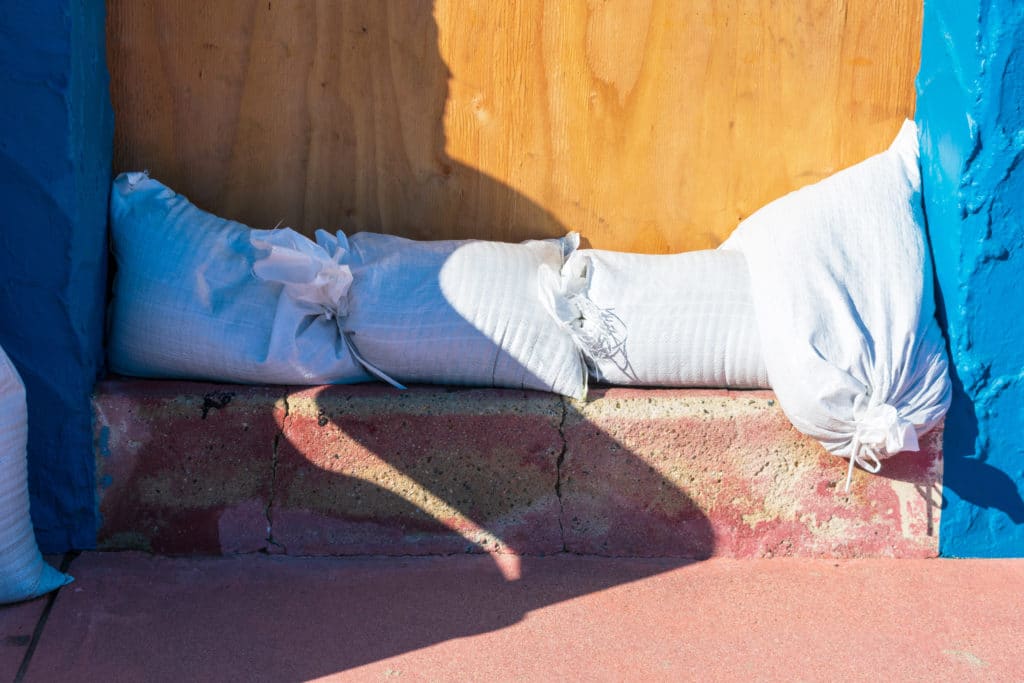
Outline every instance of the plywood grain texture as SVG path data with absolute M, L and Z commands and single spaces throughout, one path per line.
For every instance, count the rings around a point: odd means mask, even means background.
M 310 233 L 316 228 L 383 231 L 418 238 L 478 238 L 517 240 L 579 230 L 592 247 L 658 253 L 714 247 L 746 216 L 771 199 L 884 149 L 914 106 L 913 80 L 919 63 L 921 0 L 391 0 L 108 0 L 108 47 L 116 120 L 115 171 L 145 168 L 204 208 L 258 227 L 289 225 Z

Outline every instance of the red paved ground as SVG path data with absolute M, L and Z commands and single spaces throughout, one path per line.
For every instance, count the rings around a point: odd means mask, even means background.
M 7 681 L 14 680 L 28 648 L 36 625 L 45 607 L 46 599 L 42 599 L 0 608 L 0 636 L 3 640 L 0 644 L 0 680 Z
M 563 555 L 544 558 L 502 558 L 500 568 L 490 556 L 389 559 L 296 558 L 255 555 L 231 558 L 172 559 L 133 554 L 98 553 L 80 556 L 70 567 L 77 581 L 60 592 L 28 669 L 29 681 L 299 681 L 330 677 L 342 680 L 873 680 L 1024 680 L 1020 643 L 1024 630 L 1024 561 L 719 559 L 688 564 L 664 560 L 603 559 Z M 0 624 L 7 634 L 26 608 L 0 610 Z

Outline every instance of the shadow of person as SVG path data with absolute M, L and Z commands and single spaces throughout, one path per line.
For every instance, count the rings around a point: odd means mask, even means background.
M 269 515 L 273 545 L 290 555 L 468 555 L 482 558 L 437 571 L 456 573 L 432 585 L 406 588 L 425 591 L 437 597 L 365 595 L 357 600 L 361 629 L 379 634 L 385 625 L 402 622 L 392 637 L 358 638 L 359 647 L 340 644 L 329 654 L 321 652 L 291 660 L 328 668 L 302 671 L 303 676 L 316 676 L 355 667 L 450 639 L 496 630 L 520 621 L 532 610 L 685 566 L 714 554 L 715 536 L 709 520 L 690 495 L 658 469 L 664 464 L 652 453 L 633 450 L 642 435 L 615 436 L 585 415 L 585 406 L 568 399 L 532 391 L 418 386 L 401 393 L 388 387 L 360 385 L 301 389 L 290 394 L 276 457 L 275 496 Z M 626 557 L 603 567 L 578 561 L 580 555 Z M 326 619 L 344 632 L 351 628 L 352 615 L 342 611 Z M 461 605 L 457 614 L 438 607 L 441 603 Z M 435 606 L 424 613 L 409 607 L 420 604 Z M 563 564 L 550 562 L 552 557 L 576 558 Z
M 277 491 L 271 522 L 275 541 L 294 554 L 381 553 L 380 537 L 408 554 L 493 553 L 490 573 L 476 566 L 473 580 L 465 583 L 454 577 L 442 587 L 448 600 L 463 605 L 465 619 L 453 619 L 444 611 L 404 623 L 401 638 L 363 639 L 360 647 L 340 650 L 328 669 L 342 670 L 441 641 L 500 628 L 522 619 L 531 610 L 655 574 L 714 554 L 714 534 L 709 521 L 692 499 L 624 441 L 589 421 L 576 402 L 533 392 L 414 387 L 402 395 L 387 387 L 329 387 L 293 394 L 279 452 Z M 374 110 L 346 112 L 356 120 L 372 119 L 375 138 L 403 142 L 379 145 L 378 167 L 404 169 L 402 177 L 377 175 L 378 195 L 389 198 L 385 205 L 363 202 L 356 196 L 311 204 L 334 207 L 323 214 L 306 214 L 306 222 L 400 234 L 407 237 L 498 238 L 524 234 L 537 238 L 562 236 L 567 229 L 547 210 L 501 182 L 448 156 L 444 126 L 446 106 L 465 106 L 448 100 L 450 72 L 440 55 L 432 2 L 364 3 L 358 29 L 374 59 L 367 72 L 346 72 L 362 82 L 356 87 L 376 94 L 364 103 Z M 550 565 L 537 568 L 546 589 L 529 591 L 538 555 L 573 553 L 664 556 L 657 562 L 631 565 L 628 571 L 575 574 L 552 580 Z M 405 613 L 403 607 L 374 601 L 384 623 Z M 389 88 L 395 93 L 394 109 L 379 106 Z M 593 483 L 595 479 L 623 484 L 616 493 Z M 491 341 L 495 358 L 508 355 Z M 422 284 L 441 291 L 437 281 Z
M 433 1 L 305 4 L 274 3 L 272 10 L 253 2 L 254 17 L 239 17 L 239 23 L 251 25 L 252 53 L 266 56 L 254 65 L 248 58 L 222 58 L 231 72 L 221 80 L 241 90 L 225 94 L 241 103 L 233 141 L 211 140 L 230 161 L 225 175 L 232 180 L 215 194 L 186 177 L 181 178 L 198 203 L 252 225 L 269 227 L 279 222 L 309 234 L 319 228 L 377 232 L 419 239 L 488 239 L 501 241 L 561 237 L 567 230 L 549 211 L 503 182 L 450 156 L 446 123 L 457 132 L 455 140 L 468 154 L 502 164 L 523 137 L 514 130 L 497 142 L 495 127 L 514 118 L 511 112 L 490 112 L 488 85 L 459 80 L 442 58 Z M 524 103 L 530 97 L 530 83 L 491 84 L 507 92 L 514 87 Z M 199 105 L 212 116 L 227 117 L 229 108 Z M 204 64 L 208 81 L 216 76 L 218 63 Z M 244 47 L 222 45 L 218 48 L 239 51 Z M 233 123 L 227 119 L 217 124 L 230 129 Z
M 403 394 L 384 386 L 318 388 L 290 393 L 276 448 L 274 497 L 268 513 L 272 543 L 292 554 L 478 554 L 466 577 L 442 571 L 434 585 L 374 595 L 372 579 L 350 603 L 307 593 L 299 585 L 277 604 L 261 604 L 268 611 L 296 609 L 316 619 L 317 632 L 341 635 L 330 642 L 277 632 L 274 648 L 288 654 L 294 678 L 311 679 L 454 638 L 498 629 L 523 619 L 531 610 L 679 567 L 714 554 L 715 538 L 711 523 L 691 497 L 637 450 L 640 439 L 617 436 L 589 419 L 579 404 L 535 391 L 413 388 Z M 156 4 L 149 8 L 167 46 L 162 71 L 171 82 L 198 67 L 201 78 L 188 77 L 187 115 L 222 117 L 195 135 L 178 135 L 177 168 L 147 162 L 152 171 L 208 209 L 252 225 L 270 227 L 279 221 L 308 233 L 316 228 L 375 231 L 415 238 L 481 238 L 502 240 L 561 237 L 568 229 L 539 204 L 495 178 L 449 156 L 445 119 L 472 138 L 487 114 L 462 95 L 450 99 L 452 75 L 441 56 L 433 2 L 207 3 L 191 17 L 179 4 Z M 237 13 L 239 30 L 257 46 L 215 34 L 202 21 L 203 12 Z M 592 571 L 575 554 L 667 557 Z M 223 162 L 228 172 L 205 188 L 188 169 L 206 171 Z M 542 555 L 564 555 L 565 564 L 540 563 Z M 437 606 L 459 605 L 457 616 Z M 233 132 L 210 137 L 209 130 Z

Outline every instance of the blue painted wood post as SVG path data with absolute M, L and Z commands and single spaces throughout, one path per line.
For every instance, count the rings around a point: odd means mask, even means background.
M 926 0 L 921 68 L 918 79 L 917 119 L 922 132 L 922 162 L 925 205 L 940 297 L 940 311 L 956 373 L 956 391 L 945 431 L 945 502 L 940 529 L 940 552 L 947 556 L 1024 556 L 1024 275 L 1024 3 L 1013 0 Z
M 105 58 L 105 3 L 101 0 L 5 0 L 0 11 L 0 85 L 4 104 L 0 109 L 0 340 L 26 383 L 29 413 L 29 476 L 33 522 L 44 553 L 94 547 L 97 527 L 91 423 L 90 396 L 101 366 L 106 274 L 106 211 L 111 165 L 113 119 Z

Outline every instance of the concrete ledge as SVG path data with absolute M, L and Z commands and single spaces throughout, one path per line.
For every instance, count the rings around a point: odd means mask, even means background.
M 257 551 L 267 547 L 268 511 L 273 494 L 273 449 L 280 431 L 274 415 L 285 395 L 275 389 L 209 385 L 178 382 L 117 381 L 100 384 L 94 397 L 94 427 L 101 524 L 97 541 L 101 548 L 146 550 L 164 553 L 231 553 Z
M 937 531 L 941 485 L 941 434 L 934 432 L 923 439 L 922 452 L 901 454 L 886 461 L 881 477 L 858 471 L 849 495 L 842 492 L 847 463 L 794 429 L 770 392 L 607 389 L 571 411 L 564 428 L 567 446 L 561 481 L 567 548 L 571 552 L 619 556 L 844 557 L 929 557 L 937 555 Z
M 562 551 L 557 491 L 557 462 L 563 446 L 559 430 L 564 406 L 558 396 L 523 391 L 416 388 L 401 393 L 385 387 L 322 387 L 289 394 L 277 462 L 276 495 L 272 511 L 273 539 L 295 554 L 445 554 L 478 551 L 511 551 L 529 554 L 548 554 Z
M 617 556 L 730 557 L 928 557 L 936 555 L 941 476 L 940 434 L 926 436 L 921 453 L 903 454 L 887 462 L 882 477 L 858 473 L 851 495 L 840 493 L 846 465 L 791 428 L 770 392 L 598 389 L 586 404 L 526 391 L 416 387 L 402 393 L 377 385 L 296 389 L 130 380 L 100 383 L 94 401 L 102 549 L 141 549 L 170 554 L 267 552 L 300 555 L 421 555 L 484 552 L 536 555 L 563 552 Z

